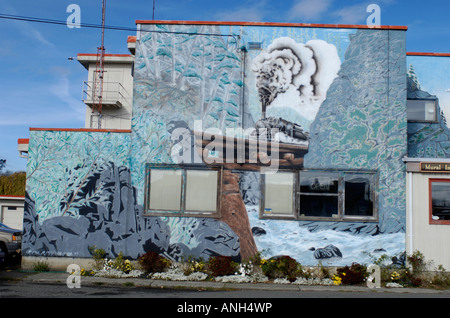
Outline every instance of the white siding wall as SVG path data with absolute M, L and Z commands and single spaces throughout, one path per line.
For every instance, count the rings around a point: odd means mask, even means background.
M 124 98 L 122 107 L 116 108 L 105 106 L 102 107 L 102 113 L 103 117 L 102 124 L 102 129 L 131 129 L 132 104 L 133 86 L 132 68 L 134 64 L 128 63 L 121 63 L 107 64 L 105 61 L 104 86 L 103 88 L 104 92 L 103 97 L 106 101 L 108 97 L 108 91 L 116 90 L 118 86 L 108 83 L 121 83 L 124 89 Z M 90 124 L 92 108 L 86 105 L 86 113 L 85 128 L 90 128 Z M 97 65 L 93 62 L 89 67 L 88 81 L 92 84 L 94 79 L 93 74 Z
M 23 197 L 16 197 L 0 196 L 0 222 L 14 229 L 22 230 L 23 228 L 24 199 Z
M 448 271 L 450 271 L 450 225 L 441 225 L 429 224 L 429 178 L 435 178 L 450 179 L 450 174 L 408 173 L 408 185 L 412 175 L 412 192 L 408 186 L 407 199 L 408 204 L 407 209 L 407 242 L 406 246 L 408 255 L 415 251 L 419 251 L 424 255 L 426 260 L 433 261 L 435 267 L 442 265 Z M 410 198 L 411 193 L 412 205 L 412 218 L 410 213 L 411 209 Z

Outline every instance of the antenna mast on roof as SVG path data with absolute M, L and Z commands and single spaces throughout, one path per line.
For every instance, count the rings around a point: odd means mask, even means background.
M 105 19 L 106 4 L 106 0 L 102 0 L 102 18 L 101 41 L 101 46 L 97 50 L 97 57 L 96 68 L 94 73 L 93 94 L 93 102 L 91 120 L 91 128 L 101 129 L 102 115 L 102 100 L 103 90 L 104 68 L 104 58 L 105 54 L 104 41 Z

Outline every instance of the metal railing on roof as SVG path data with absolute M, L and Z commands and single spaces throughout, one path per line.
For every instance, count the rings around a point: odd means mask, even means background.
M 124 87 L 120 82 L 103 82 L 102 102 L 102 106 L 116 108 L 120 108 L 126 104 L 130 103 L 131 99 L 130 95 Z M 94 92 L 94 81 L 83 81 L 82 97 L 82 101 L 86 104 L 91 107 L 94 103 L 94 98 L 93 100 Z

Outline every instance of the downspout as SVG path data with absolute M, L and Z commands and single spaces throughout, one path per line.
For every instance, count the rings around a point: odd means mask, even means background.
M 242 82 L 241 95 L 241 127 L 244 131 L 245 127 L 244 117 L 245 115 L 245 81 L 246 73 L 245 75 L 246 63 L 246 56 L 247 50 L 244 46 L 240 48 L 243 57 L 241 63 L 242 67 L 241 78 Z
M 408 209 L 409 217 L 409 233 L 408 237 L 409 241 L 409 255 L 413 255 L 413 215 L 412 217 L 413 209 L 413 202 L 412 197 L 413 189 L 413 185 L 412 178 L 413 174 L 411 171 L 407 173 L 409 177 L 408 184 L 408 193 L 409 197 L 408 199 L 409 205 Z

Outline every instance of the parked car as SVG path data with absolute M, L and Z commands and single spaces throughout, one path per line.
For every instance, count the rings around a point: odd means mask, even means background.
M 16 253 L 20 253 L 21 249 L 22 235 L 22 230 L 13 229 L 2 223 L 0 223 L 0 262 L 4 261 L 7 257 Z

